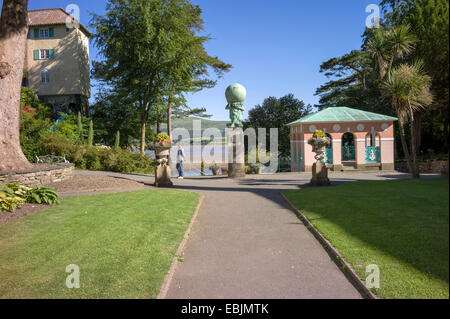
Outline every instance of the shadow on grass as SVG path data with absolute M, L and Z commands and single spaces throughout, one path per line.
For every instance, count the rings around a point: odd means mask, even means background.
M 380 251 L 382 255 L 387 254 L 410 265 L 424 274 L 449 282 L 449 222 L 448 179 L 424 179 L 420 180 L 366 181 L 351 183 L 336 187 L 316 189 L 312 188 L 285 192 L 287 196 L 301 211 L 305 213 L 324 235 L 329 235 L 337 246 L 343 247 L 352 252 L 349 241 L 356 239 L 367 244 L 366 249 L 375 249 Z M 354 255 L 354 259 L 365 258 Z

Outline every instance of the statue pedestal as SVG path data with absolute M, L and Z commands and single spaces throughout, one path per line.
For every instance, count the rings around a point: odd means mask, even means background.
M 313 165 L 312 172 L 312 177 L 311 182 L 310 182 L 312 186 L 327 186 L 331 185 L 330 181 L 328 177 L 328 170 L 325 163 L 319 162 L 318 162 Z
M 155 182 L 154 187 L 169 187 L 173 186 L 171 179 L 171 169 L 169 159 L 171 146 L 156 146 L 155 149 L 156 156 L 158 165 L 155 169 Z
M 228 172 L 228 177 L 231 178 L 235 179 L 244 178 L 246 177 L 245 168 L 245 164 L 233 163 L 231 165 L 231 162 L 228 166 L 229 171 Z
M 227 130 L 228 136 L 227 140 L 228 152 L 228 159 L 229 163 L 228 168 L 228 177 L 235 179 L 241 179 L 246 177 L 245 167 L 244 142 L 244 134 L 242 128 L 238 127 L 236 128 L 228 128 Z
M 173 184 L 171 180 L 171 168 L 168 166 L 164 166 L 158 165 L 155 169 L 155 182 L 154 186 L 159 187 L 169 187 L 173 186 Z

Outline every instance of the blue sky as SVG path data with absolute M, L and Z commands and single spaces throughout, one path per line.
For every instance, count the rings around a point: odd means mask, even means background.
M 306 0 L 192 0 L 203 9 L 203 18 L 205 22 L 205 32 L 215 38 L 207 44 L 208 52 L 233 65 L 233 69 L 223 77 L 215 88 L 196 93 L 188 98 L 191 107 L 205 107 L 215 120 L 224 120 L 228 118 L 224 93 L 227 86 L 237 81 L 247 87 L 248 95 L 246 106 L 247 110 L 262 102 L 268 96 L 280 97 L 291 92 L 306 103 L 314 104 L 318 102 L 318 97 L 314 95 L 316 88 L 327 81 L 326 77 L 319 73 L 320 64 L 327 59 L 342 55 L 354 49 L 359 49 L 361 44 L 361 36 L 365 29 L 366 13 L 366 6 L 378 0 L 347 0 L 343 1 L 329 0 L 314 1 Z M 29 9 L 53 8 L 58 7 L 64 8 L 71 3 L 78 4 L 81 12 L 81 22 L 85 25 L 89 24 L 90 16 L 88 12 L 104 13 L 106 0 L 80 0 L 76 1 L 54 0 L 29 0 Z M 96 51 L 91 42 L 91 59 L 96 59 Z

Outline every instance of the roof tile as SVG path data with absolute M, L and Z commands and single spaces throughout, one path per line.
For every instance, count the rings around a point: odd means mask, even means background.
M 44 9 L 28 11 L 28 22 L 29 26 L 52 25 L 56 25 L 65 24 L 68 17 L 72 16 L 64 10 L 60 8 L 52 8 L 50 9 Z M 81 28 L 90 36 L 90 32 L 81 24 Z M 71 22 L 77 21 L 73 17 Z

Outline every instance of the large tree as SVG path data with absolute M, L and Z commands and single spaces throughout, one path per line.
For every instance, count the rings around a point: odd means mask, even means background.
M 410 25 L 410 32 L 416 37 L 415 49 L 405 58 L 410 64 L 418 60 L 424 60 L 424 71 L 432 78 L 431 88 L 434 98 L 433 104 L 426 111 L 422 110 L 416 111 L 415 118 L 415 128 L 419 133 L 417 137 L 417 147 L 421 146 L 422 140 L 427 143 L 423 148 L 435 147 L 447 153 L 449 149 L 449 76 L 449 0 L 382 0 L 381 4 L 385 11 L 385 24 L 390 25 Z M 425 138 L 421 137 L 421 130 Z
M 414 65 L 402 64 L 392 70 L 382 86 L 383 94 L 391 100 L 392 106 L 396 111 L 399 122 L 401 141 L 410 173 L 411 173 L 413 178 L 420 178 L 419 169 L 417 165 L 417 153 L 416 146 L 417 146 L 414 121 L 414 117 L 416 112 L 427 108 L 433 103 L 433 98 L 430 92 L 430 87 L 431 79 L 423 72 L 423 62 L 416 62 Z M 411 151 L 409 150 L 405 135 L 404 126 L 409 118 L 411 137 Z M 412 155 L 412 162 L 410 155 Z
M 23 154 L 20 143 L 20 89 L 22 81 L 25 52 L 25 43 L 28 31 L 27 14 L 28 0 L 3 0 L 3 4 L 0 21 L 0 171 L 21 170 L 31 167 L 31 165 Z
M 230 67 L 219 60 L 208 55 L 203 46 L 209 38 L 198 35 L 203 23 L 200 8 L 192 4 L 187 0 L 110 0 L 107 5 L 107 12 L 105 16 L 94 15 L 92 25 L 95 29 L 95 41 L 100 53 L 104 57 L 103 61 L 93 63 L 95 77 L 111 87 L 122 90 L 126 90 L 128 98 L 136 105 L 140 113 L 141 153 L 145 154 L 146 146 L 145 140 L 147 124 L 154 109 L 166 99 L 168 108 L 168 119 L 172 118 L 170 110 L 175 98 L 184 92 L 198 87 L 196 81 L 202 80 L 209 66 L 219 71 Z M 213 62 L 221 64 L 216 68 Z
M 415 137 L 417 152 L 423 154 L 428 152 L 443 153 L 448 153 L 449 118 L 448 95 L 449 80 L 448 76 L 449 66 L 448 58 L 449 46 L 449 0 L 382 0 L 381 5 L 385 11 L 385 16 L 381 22 L 382 29 L 367 29 L 363 35 L 362 45 L 360 50 L 353 51 L 341 57 L 332 58 L 322 64 L 321 71 L 330 79 L 327 83 L 318 88 L 316 94 L 321 96 L 319 108 L 341 105 L 392 115 L 396 114 L 390 99 L 384 99 L 382 93 L 383 81 L 389 80 L 390 71 L 403 63 L 413 64 L 420 59 L 424 61 L 424 72 L 432 78 L 431 88 L 434 98 L 433 105 L 425 109 L 416 109 L 413 116 Z M 409 125 L 404 134 L 410 135 Z M 397 127 L 396 139 L 401 135 Z M 397 140 L 397 145 L 402 144 Z
M 302 117 L 309 114 L 312 110 L 311 105 L 305 105 L 303 101 L 296 99 L 292 93 L 280 98 L 272 97 L 266 98 L 261 105 L 256 105 L 253 109 L 249 110 L 248 119 L 243 123 L 245 129 L 250 127 L 255 129 L 260 128 L 267 128 L 267 141 L 270 141 L 270 128 L 278 128 L 279 140 L 279 151 L 284 155 L 289 155 L 291 146 L 290 143 L 290 129 L 287 124 L 297 120 Z

